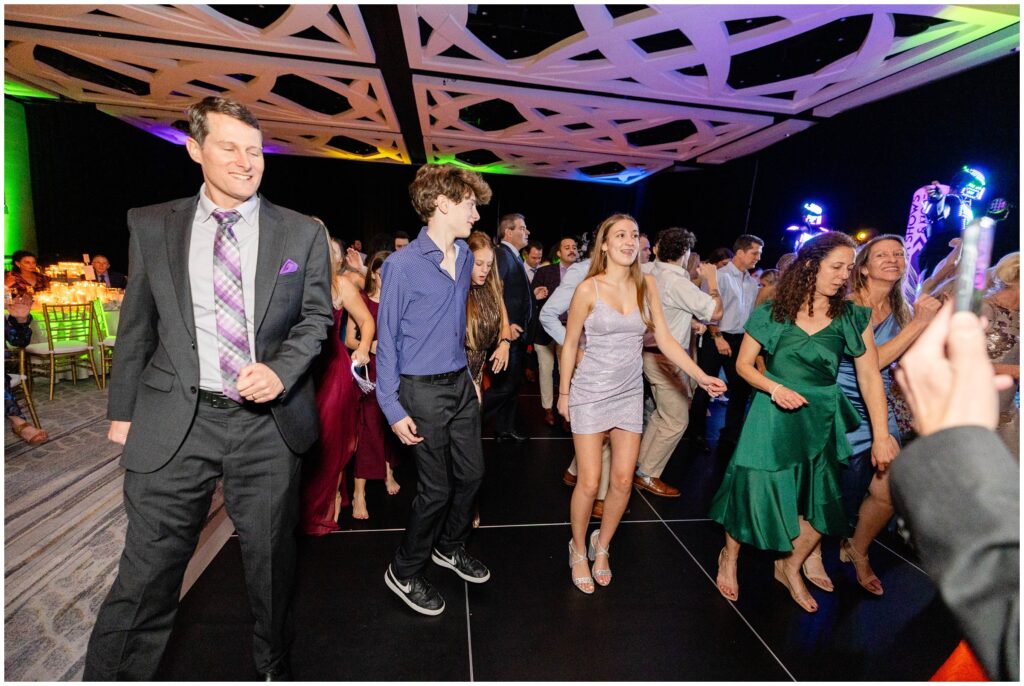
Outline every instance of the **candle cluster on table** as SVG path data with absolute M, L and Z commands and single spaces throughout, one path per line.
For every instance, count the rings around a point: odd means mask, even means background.
M 106 310 L 108 304 L 115 307 L 120 304 L 124 294 L 123 289 L 116 289 L 108 288 L 102 283 L 87 281 L 73 281 L 68 283 L 60 282 L 51 282 L 49 289 L 34 294 L 34 305 L 40 307 L 45 304 L 68 304 L 89 303 L 99 298 Z

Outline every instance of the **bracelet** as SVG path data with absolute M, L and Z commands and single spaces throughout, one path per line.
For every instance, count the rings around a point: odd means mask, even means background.
M 770 394 L 770 398 L 771 402 L 775 403 L 775 397 L 774 397 L 776 392 L 782 385 L 781 383 L 777 383 L 775 387 L 772 390 Z
M 569 393 L 567 392 L 563 392 L 559 391 L 559 395 L 569 395 Z
M 511 340 L 506 338 L 502 338 L 504 339 L 500 339 L 498 343 L 499 345 L 503 343 L 508 344 L 510 347 L 511 343 Z

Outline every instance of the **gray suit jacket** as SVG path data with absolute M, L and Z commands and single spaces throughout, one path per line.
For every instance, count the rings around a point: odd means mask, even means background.
M 145 473 L 158 470 L 174 456 L 182 444 L 195 417 L 198 402 L 199 368 L 188 261 L 192 224 L 199 196 L 128 211 L 130 275 L 122 305 L 109 389 L 108 419 L 132 422 L 120 463 L 128 470 Z M 271 413 L 285 442 L 296 454 L 306 452 L 317 438 L 318 424 L 313 381 L 307 371 L 318 354 L 333 320 L 331 301 L 329 252 L 323 228 L 307 217 L 262 199 L 260 209 L 259 240 L 255 286 L 255 360 L 268 365 L 279 377 L 286 388 L 282 396 L 271 403 Z M 289 258 L 299 267 L 287 275 L 278 272 Z
M 892 465 L 891 486 L 897 511 L 906 518 L 926 571 L 935 579 L 944 601 L 963 627 L 965 637 L 992 680 L 1019 680 L 1019 467 L 995 432 L 983 428 L 966 426 L 941 431 L 910 443 Z

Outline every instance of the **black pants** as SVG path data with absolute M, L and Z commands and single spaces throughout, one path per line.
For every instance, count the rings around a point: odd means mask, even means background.
M 725 424 L 720 434 L 720 439 L 735 443 L 738 439 L 745 418 L 746 408 L 752 389 L 737 373 L 735 363 L 744 334 L 722 333 L 723 338 L 730 344 L 732 356 L 726 356 L 719 353 L 714 341 L 708 333 L 703 336 L 702 344 L 698 349 L 697 361 L 702 371 L 716 378 L 723 367 L 727 378 L 729 402 L 727 406 Z M 706 419 L 710 398 L 706 391 L 699 387 L 695 392 L 690 412 L 690 423 L 687 432 L 688 436 L 704 438 L 706 434 Z
M 392 563 L 394 574 L 400 579 L 407 579 L 421 574 L 427 563 L 435 546 L 443 553 L 449 553 L 465 544 L 471 529 L 473 505 L 483 478 L 484 466 L 481 442 L 479 404 L 472 381 L 468 371 L 442 382 L 430 382 L 401 377 L 399 392 L 400 402 L 416 425 L 416 433 L 425 439 L 413 447 L 418 474 L 417 491 L 404 537 Z
M 485 421 L 494 416 L 494 430 L 496 434 L 515 432 L 518 391 L 521 383 L 526 352 L 526 345 L 522 336 L 510 345 L 508 368 L 500 373 L 492 376 L 492 384 L 483 395 L 483 416 Z
M 253 652 L 256 669 L 263 672 L 279 668 L 291 642 L 290 603 L 294 573 L 300 461 L 284 442 L 272 416 L 265 409 L 253 412 L 240 406 L 220 409 L 201 403 L 194 423 L 177 455 L 153 473 L 125 472 L 124 503 L 129 521 L 117 578 L 100 609 L 87 649 L 84 680 L 153 680 L 174 624 L 183 576 L 208 513 L 218 477 L 223 476 L 225 505 L 238 534 L 251 609 L 255 617 Z

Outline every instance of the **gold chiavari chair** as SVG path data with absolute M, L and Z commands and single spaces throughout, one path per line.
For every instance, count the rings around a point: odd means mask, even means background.
M 106 314 L 98 297 L 94 302 L 94 318 L 96 325 L 96 340 L 98 344 L 100 361 L 101 385 L 104 389 L 107 385 L 107 378 L 112 368 L 113 353 L 116 342 L 116 335 L 110 335 Z
M 36 411 L 28 381 L 29 377 L 26 367 L 26 356 L 24 348 L 13 348 L 8 346 L 8 350 L 12 355 L 9 359 L 5 355 L 5 372 L 11 376 L 11 387 L 13 391 L 20 388 L 34 426 L 41 429 L 41 425 Z
M 30 362 L 38 367 L 37 357 L 43 359 L 49 375 L 49 399 L 53 400 L 57 372 L 71 371 L 73 381 L 77 386 L 78 372 L 79 368 L 91 369 L 97 388 L 101 388 L 101 380 L 92 354 L 95 330 L 95 317 L 92 303 L 76 304 L 43 305 L 43 310 L 46 329 L 47 342 L 31 344 L 25 348 Z

